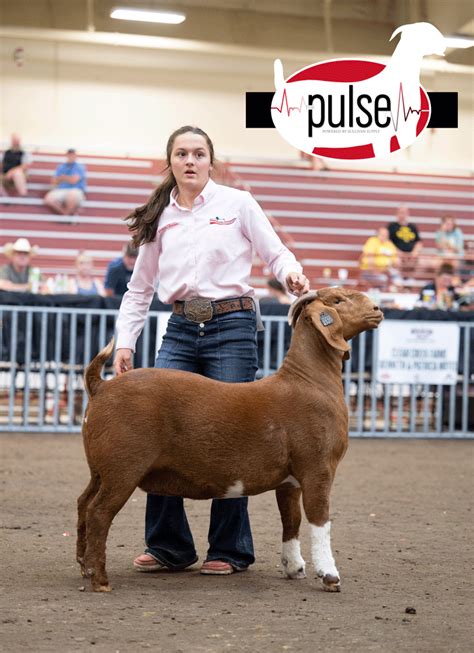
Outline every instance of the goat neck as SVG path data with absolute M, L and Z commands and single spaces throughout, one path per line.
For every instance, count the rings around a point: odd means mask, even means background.
M 295 326 L 290 347 L 279 371 L 282 376 L 290 375 L 298 377 L 310 383 L 319 382 L 325 383 L 335 375 L 340 379 L 342 366 L 342 352 L 330 346 L 323 336 L 307 319 L 299 318 Z

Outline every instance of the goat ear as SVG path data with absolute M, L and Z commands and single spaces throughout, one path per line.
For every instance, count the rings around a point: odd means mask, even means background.
M 288 314 L 288 323 L 294 328 L 299 317 L 305 305 L 317 299 L 318 295 L 317 291 L 312 291 L 304 294 L 299 297 L 290 307 Z
M 320 301 L 314 301 L 308 309 L 307 312 L 311 319 L 313 324 L 324 337 L 330 346 L 342 352 L 349 357 L 350 346 L 343 336 L 343 325 L 338 313 L 334 308 L 327 307 Z

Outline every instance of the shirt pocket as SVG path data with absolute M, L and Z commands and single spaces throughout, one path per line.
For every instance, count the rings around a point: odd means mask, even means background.
M 222 263 L 227 262 L 235 257 L 236 247 L 241 237 L 241 233 L 240 224 L 238 218 L 234 216 L 230 216 L 219 220 L 210 218 L 205 230 L 206 236 L 207 261 L 214 263 Z

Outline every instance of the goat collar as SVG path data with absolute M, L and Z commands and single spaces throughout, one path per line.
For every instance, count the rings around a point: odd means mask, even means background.
M 295 327 L 296 320 L 304 305 L 313 301 L 319 297 L 318 291 L 309 291 L 298 298 L 290 307 L 288 314 L 288 322 L 291 326 Z

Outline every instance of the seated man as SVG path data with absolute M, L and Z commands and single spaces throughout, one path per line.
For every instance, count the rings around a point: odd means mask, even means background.
M 377 232 L 377 235 L 369 238 L 364 245 L 360 262 L 361 278 L 371 284 L 382 287 L 388 285 L 389 281 L 396 285 L 401 285 L 401 279 L 399 275 L 398 268 L 399 261 L 397 247 L 389 240 L 389 230 L 385 227 L 380 227 Z
M 434 308 L 449 309 L 453 307 L 454 302 L 458 302 L 459 295 L 456 289 L 457 282 L 454 267 L 451 263 L 446 262 L 441 264 L 436 273 L 434 281 L 424 286 L 420 293 L 420 299 L 427 305 Z
M 18 134 L 12 134 L 10 148 L 3 153 L 2 166 L 3 184 L 7 191 L 12 187 L 19 196 L 27 196 L 27 172 L 28 168 L 31 164 L 31 155 L 22 150 Z
M 70 147 L 66 154 L 66 163 L 60 164 L 57 168 L 51 182 L 55 188 L 47 193 L 44 199 L 45 204 L 56 213 L 64 215 L 74 215 L 85 198 L 86 186 L 86 171 L 85 166 L 77 162 L 76 157 L 76 151 Z
M 36 250 L 32 247 L 27 239 L 23 238 L 19 238 L 15 243 L 6 244 L 4 248 L 4 253 L 11 261 L 0 268 L 0 290 L 23 292 L 30 292 L 32 283 L 31 274 L 32 269 L 30 265 L 31 259 Z
M 408 272 L 413 272 L 422 249 L 422 241 L 415 224 L 408 222 L 409 214 L 408 206 L 402 205 L 397 209 L 397 220 L 392 222 L 388 226 L 389 236 L 391 241 L 399 251 L 400 260 L 402 267 Z
M 120 261 L 109 266 L 104 284 L 105 292 L 105 296 L 111 296 L 122 297 L 127 290 L 127 285 L 131 278 L 133 270 L 138 254 L 138 249 L 135 249 L 130 242 L 126 247 L 123 255 Z

